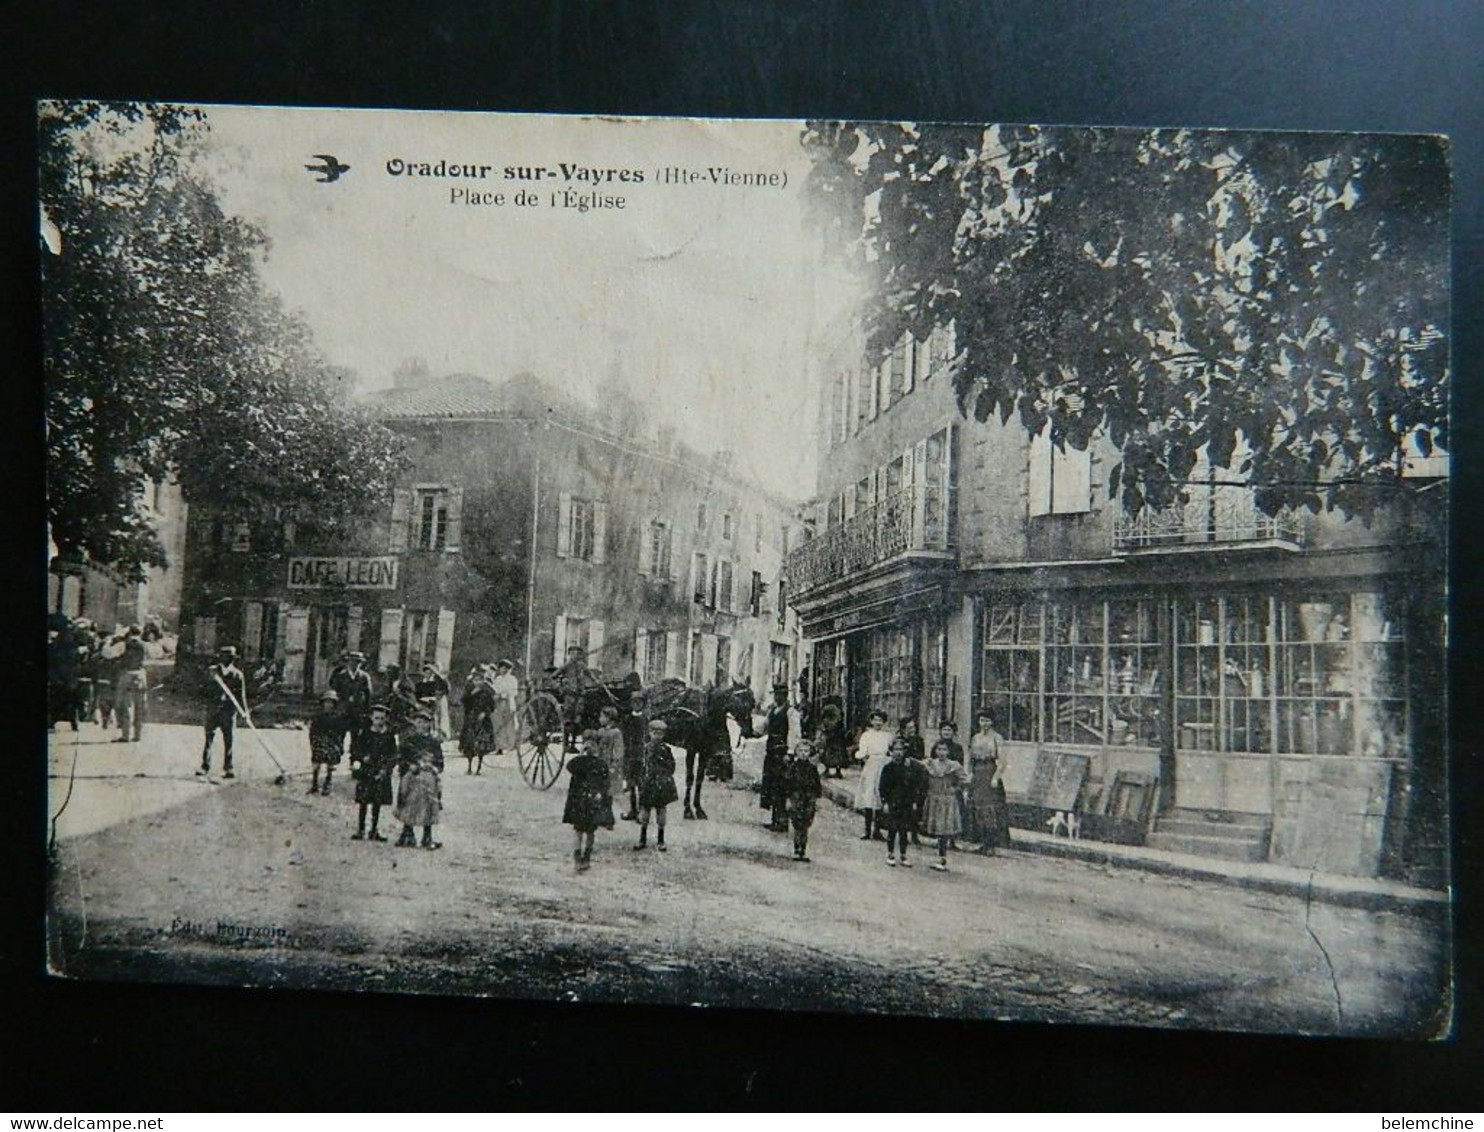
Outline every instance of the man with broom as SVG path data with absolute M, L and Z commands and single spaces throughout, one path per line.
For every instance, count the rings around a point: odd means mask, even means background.
M 212 744 L 217 731 L 221 730 L 224 753 L 224 778 L 230 779 L 235 777 L 232 767 L 234 728 L 239 711 L 245 713 L 247 708 L 245 675 L 236 665 L 236 648 L 227 644 L 219 649 L 217 662 L 209 666 L 207 672 L 208 683 L 206 691 L 208 703 L 205 721 L 205 740 L 201 765 L 196 776 L 207 776 L 210 772 Z

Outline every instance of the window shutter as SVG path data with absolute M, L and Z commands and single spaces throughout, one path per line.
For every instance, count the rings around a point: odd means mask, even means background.
M 357 605 L 349 607 L 347 615 L 347 628 L 346 647 L 347 651 L 361 651 L 361 639 L 363 628 L 364 612 L 361 606 Z
M 717 607 L 718 593 L 718 580 L 720 559 L 711 562 L 709 583 L 707 592 L 708 598 L 706 604 L 713 609 Z
M 653 548 L 655 533 L 655 520 L 650 520 L 641 524 L 640 531 L 639 562 L 638 571 L 641 576 L 649 577 L 654 571 Z
M 674 529 L 667 525 L 664 532 L 665 550 L 663 568 L 660 572 L 662 577 L 669 579 L 673 574 Z
M 903 383 L 904 393 L 910 393 L 914 390 L 916 382 L 916 371 L 919 364 L 919 358 L 923 351 L 921 346 L 909 332 L 906 336 L 905 340 L 904 379 Z
M 262 629 L 263 607 L 262 602 L 246 601 L 243 608 L 243 636 L 242 647 L 244 659 L 250 661 L 259 659 Z
M 273 660 L 281 660 L 285 657 L 286 649 L 285 627 L 287 623 L 289 604 L 285 599 L 277 599 L 274 603 L 276 607 Z
M 633 657 L 633 670 L 640 678 L 642 683 L 645 679 L 648 656 L 647 657 L 648 631 L 641 627 L 635 631 Z
M 880 389 L 889 364 L 889 360 L 883 360 L 870 370 L 869 377 L 868 404 L 868 419 L 874 419 L 878 416 L 880 409 Z
M 288 691 L 303 691 L 310 611 L 305 606 L 291 606 L 288 610 L 283 632 L 285 643 L 284 668 L 281 686 Z
M 389 550 L 394 554 L 408 551 L 413 494 L 410 489 L 396 489 L 393 493 L 390 526 Z
M 450 672 L 450 667 L 454 638 L 456 611 L 447 609 L 439 609 L 435 635 L 435 663 L 440 673 L 447 677 Z
M 1029 449 L 1028 479 L 1029 515 L 1033 518 L 1051 513 L 1052 507 L 1052 485 L 1051 481 L 1052 447 L 1049 437 L 1050 427 L 1049 423 L 1041 434 L 1031 438 Z
M 683 675 L 681 668 L 683 662 L 680 645 L 680 635 L 677 630 L 665 633 L 666 650 L 665 677 L 670 678 Z
M 1058 514 L 1072 514 L 1089 512 L 1091 508 L 1091 485 L 1090 450 L 1079 451 L 1068 446 L 1064 451 L 1053 451 L 1052 457 L 1055 467 L 1053 478 L 1051 511 Z
M 718 651 L 718 637 L 714 634 L 703 634 L 701 638 L 701 664 L 700 673 L 703 682 L 714 677 L 717 663 Z
M 559 496 L 557 531 L 557 545 L 556 552 L 558 557 L 567 557 L 570 552 L 572 506 L 572 495 L 568 492 L 561 492 Z
M 876 469 L 874 478 L 875 482 L 874 501 L 880 503 L 886 500 L 888 492 L 888 474 L 886 466 L 882 465 Z
M 603 620 L 591 620 L 588 625 L 587 662 L 589 666 L 600 670 L 604 667 L 603 656 L 605 626 Z
M 378 655 L 378 667 L 383 670 L 399 663 L 402 629 L 404 618 L 404 610 L 400 608 L 384 608 L 381 615 Z
M 567 631 L 567 617 L 563 614 L 557 614 L 555 618 L 553 642 L 553 654 L 552 667 L 559 667 L 564 663 Z
M 593 550 L 591 560 L 594 564 L 603 564 L 605 560 L 606 536 L 606 504 L 602 502 L 594 502 L 592 506 L 593 524 Z
M 454 487 L 449 490 L 445 544 L 445 552 L 458 553 L 461 547 L 463 498 L 464 494 L 463 487 Z
M 843 494 L 842 510 L 844 518 L 848 520 L 856 514 L 857 509 L 856 486 L 853 484 L 846 487 Z

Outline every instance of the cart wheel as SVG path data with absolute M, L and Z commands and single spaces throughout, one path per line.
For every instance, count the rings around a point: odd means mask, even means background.
M 533 789 L 548 790 L 558 780 L 564 765 L 566 752 L 563 740 L 561 707 L 554 697 L 541 692 L 522 705 L 519 715 L 516 748 L 517 760 L 522 776 Z

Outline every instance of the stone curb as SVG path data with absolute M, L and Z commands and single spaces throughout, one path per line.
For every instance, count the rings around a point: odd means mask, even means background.
M 1390 911 L 1446 917 L 1450 907 L 1450 893 L 1380 881 L 1348 883 L 1348 879 L 1329 874 L 1309 876 L 1296 869 L 1291 876 L 1267 872 L 1247 872 L 1225 869 L 1217 858 L 1208 862 L 1191 856 L 1166 854 L 1156 857 L 1155 851 L 1090 842 L 1066 840 L 1016 828 L 1012 835 L 1016 851 L 1185 879 L 1221 883 L 1248 890 L 1312 900 L 1333 905 L 1373 911 Z M 829 779 L 823 782 L 825 796 L 842 808 L 854 809 L 854 789 L 841 780 Z

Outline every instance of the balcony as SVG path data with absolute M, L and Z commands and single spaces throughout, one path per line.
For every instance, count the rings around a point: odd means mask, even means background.
M 798 596 L 859 574 L 904 555 L 919 553 L 930 557 L 949 558 L 953 548 L 947 506 L 948 491 L 936 486 L 904 489 L 860 510 L 845 522 L 832 527 L 790 553 L 784 565 L 791 595 Z
M 1156 511 L 1147 509 L 1134 518 L 1116 517 L 1112 545 L 1117 553 L 1178 553 L 1214 547 L 1257 546 L 1298 551 L 1304 545 L 1304 530 L 1300 514 L 1288 508 L 1268 517 L 1255 506 L 1252 489 L 1237 485 L 1196 488 L 1187 504 Z

